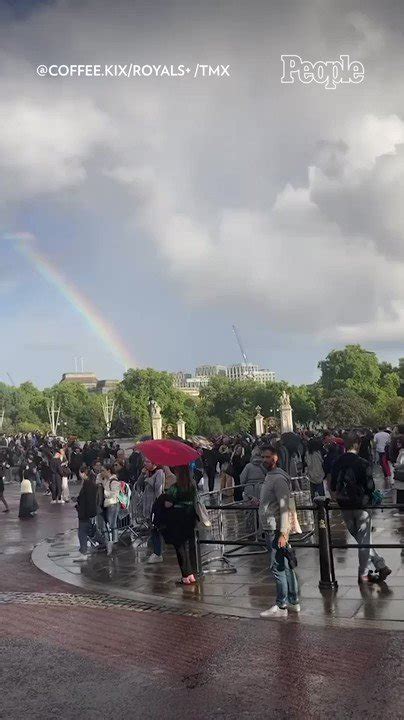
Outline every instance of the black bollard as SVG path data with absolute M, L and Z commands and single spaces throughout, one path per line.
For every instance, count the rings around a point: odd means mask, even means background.
M 315 512 L 319 548 L 320 576 L 319 586 L 320 590 L 328 589 L 329 590 L 337 590 L 338 586 L 335 576 L 334 564 L 332 551 L 328 509 L 329 499 L 322 497 L 314 497 L 314 504 L 317 508 Z

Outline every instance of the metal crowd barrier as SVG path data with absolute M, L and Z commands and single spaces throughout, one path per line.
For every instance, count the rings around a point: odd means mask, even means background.
M 318 549 L 320 573 L 319 588 L 323 590 L 337 590 L 338 584 L 336 579 L 333 553 L 334 549 L 358 549 L 362 548 L 399 549 L 404 550 L 404 543 L 376 543 L 363 544 L 353 543 L 333 543 L 330 519 L 330 511 L 340 510 L 339 506 L 324 497 L 315 497 L 312 505 L 299 505 L 298 513 L 313 513 L 315 523 L 315 541 L 306 542 L 291 536 L 290 542 L 293 547 L 300 547 Z M 196 533 L 197 553 L 199 560 L 200 573 L 203 575 L 213 571 L 207 569 L 207 561 L 201 550 L 201 545 L 210 546 L 219 545 L 223 548 L 221 556 L 214 558 L 227 560 L 224 551 L 225 547 L 249 548 L 254 547 L 260 548 L 262 552 L 267 552 L 264 540 L 257 537 L 244 539 L 237 537 L 227 539 L 223 537 L 201 537 L 200 533 Z M 234 512 L 257 512 L 258 508 L 253 505 L 231 503 L 217 506 L 207 506 L 208 511 L 218 512 L 226 514 Z M 373 511 L 377 510 L 381 511 L 397 509 L 404 513 L 404 504 L 394 503 L 366 506 L 360 510 Z M 358 508 L 350 507 L 346 510 L 357 510 Z M 236 568 L 232 566 L 231 572 L 237 572 Z
M 217 545 L 217 553 L 213 554 L 211 550 L 201 554 L 201 560 L 205 574 L 223 574 L 232 573 L 236 571 L 230 560 L 236 557 L 263 554 L 267 553 L 262 540 L 262 532 L 259 527 L 258 502 L 262 481 L 222 488 L 204 493 L 200 493 L 199 498 L 206 505 L 212 525 L 209 531 L 203 530 L 201 536 L 201 544 L 208 545 Z M 300 538 L 301 543 L 314 533 L 314 513 L 307 505 L 311 501 L 310 482 L 306 476 L 291 477 L 293 490 L 292 495 L 295 501 L 297 516 L 303 532 Z M 257 507 L 250 503 L 249 499 L 238 501 L 234 501 L 234 492 L 238 489 L 245 491 L 257 500 Z M 208 536 L 217 537 L 219 542 L 210 541 Z M 233 511 L 228 514 L 226 510 Z

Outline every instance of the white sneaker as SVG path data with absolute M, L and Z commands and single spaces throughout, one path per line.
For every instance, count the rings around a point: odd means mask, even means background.
M 87 555 L 82 553 L 78 551 L 79 552 L 72 553 L 70 556 L 73 562 L 85 562 L 87 559 Z
M 61 499 L 56 501 L 58 504 L 64 504 L 65 501 Z
M 300 604 L 298 603 L 296 604 L 288 604 L 288 612 L 296 613 L 300 613 L 301 609 Z
M 286 608 L 280 608 L 279 606 L 275 605 L 269 609 L 260 613 L 260 616 L 264 618 L 279 617 L 287 617 L 288 615 L 288 609 Z
M 57 500 L 51 500 L 51 503 L 49 504 L 57 504 Z
M 147 563 L 148 564 L 160 563 L 163 562 L 163 556 L 161 555 L 159 556 L 154 553 L 148 558 Z

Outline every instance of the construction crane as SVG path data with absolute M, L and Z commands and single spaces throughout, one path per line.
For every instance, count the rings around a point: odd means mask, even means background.
M 248 361 L 247 356 L 242 343 L 241 338 L 238 331 L 236 326 L 232 324 L 232 328 L 238 344 L 243 360 L 246 365 L 248 365 Z
M 241 338 L 238 331 L 236 326 L 232 324 L 232 328 L 236 338 L 242 356 L 243 362 L 245 366 L 245 373 L 243 373 L 244 377 L 252 379 L 254 378 L 254 374 L 251 367 L 250 368 L 247 356 L 242 343 Z

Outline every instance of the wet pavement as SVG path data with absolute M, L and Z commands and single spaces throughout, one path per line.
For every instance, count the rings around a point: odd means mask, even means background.
M 177 562 L 172 547 L 165 548 L 163 564 L 149 565 L 146 560 L 150 552 L 145 542 L 126 547 L 116 546 L 110 558 L 104 552 L 90 555 L 84 560 L 78 556 L 76 529 L 36 546 L 32 556 L 33 562 L 44 572 L 83 591 L 108 593 L 118 597 L 201 614 L 206 613 L 259 619 L 260 612 L 275 603 L 275 585 L 268 568 L 267 552 L 256 547 L 246 548 L 226 547 L 227 560 L 220 560 L 221 549 L 217 546 L 202 546 L 204 577 L 197 586 L 184 587 L 176 584 L 179 577 Z M 311 547 L 296 547 L 302 607 L 299 622 L 324 624 L 367 625 L 393 623 L 398 630 L 404 630 L 404 560 L 399 549 L 380 550 L 392 571 L 387 583 L 358 586 L 357 550 L 334 549 L 335 570 L 338 586 L 338 592 L 320 591 L 318 549 Z M 404 517 L 396 516 L 395 510 L 374 510 L 373 525 L 373 542 L 398 543 L 404 539 Z M 222 522 L 225 538 L 240 537 L 245 529 L 245 514 L 240 512 L 224 512 Z M 331 517 L 332 535 L 335 543 L 354 542 L 347 533 L 338 511 L 333 511 Z M 213 520 L 218 514 L 218 510 L 211 513 Z M 57 508 L 62 515 L 67 508 Z
M 40 572 L 30 561 L 30 551 L 39 540 L 73 528 L 77 522 L 72 506 L 49 506 L 49 499 L 40 497 L 40 510 L 35 520 L 16 521 L 17 496 L 7 488 L 12 510 L 9 516 L 0 514 L 0 645 L 2 694 L 0 716 L 14 720 L 27 716 L 44 720 L 57 717 L 66 720 L 81 717 L 91 720 L 115 717 L 177 720 L 180 716 L 194 719 L 255 717 L 285 720 L 336 718 L 404 718 L 404 639 L 397 607 L 403 603 L 404 577 L 399 550 L 386 551 L 385 556 L 395 572 L 388 586 L 394 594 L 385 595 L 385 588 L 372 588 L 371 600 L 377 619 L 367 618 L 365 628 L 360 620 L 358 603 L 365 603 L 356 584 L 356 551 L 337 551 L 336 571 L 340 586 L 337 596 L 338 614 L 325 622 L 324 603 L 317 587 L 318 573 L 314 565 L 315 550 L 298 550 L 304 608 L 313 607 L 313 616 L 321 619 L 320 625 L 310 625 L 307 618 L 265 622 L 259 619 L 240 617 L 239 608 L 256 614 L 262 604 L 266 606 L 274 589 L 265 569 L 265 556 L 237 559 L 238 574 L 205 577 L 201 598 L 183 596 L 184 590 L 171 584 L 177 575 L 174 559 L 167 556 L 163 565 L 144 568 L 141 555 L 135 560 L 130 550 L 120 549 L 100 571 L 104 582 L 95 581 L 99 593 Z M 137 576 L 148 585 L 140 593 L 145 602 L 117 596 L 119 571 L 126 566 L 128 584 Z M 400 519 L 390 518 L 386 511 L 375 521 L 376 537 L 399 537 Z M 226 588 L 228 608 L 234 603 L 237 617 L 207 611 L 207 606 L 219 608 Z M 87 583 L 89 570 L 70 573 Z M 383 626 L 381 614 L 398 617 Z M 157 593 L 154 603 L 147 600 L 152 587 Z M 242 608 L 249 587 L 249 608 Z

